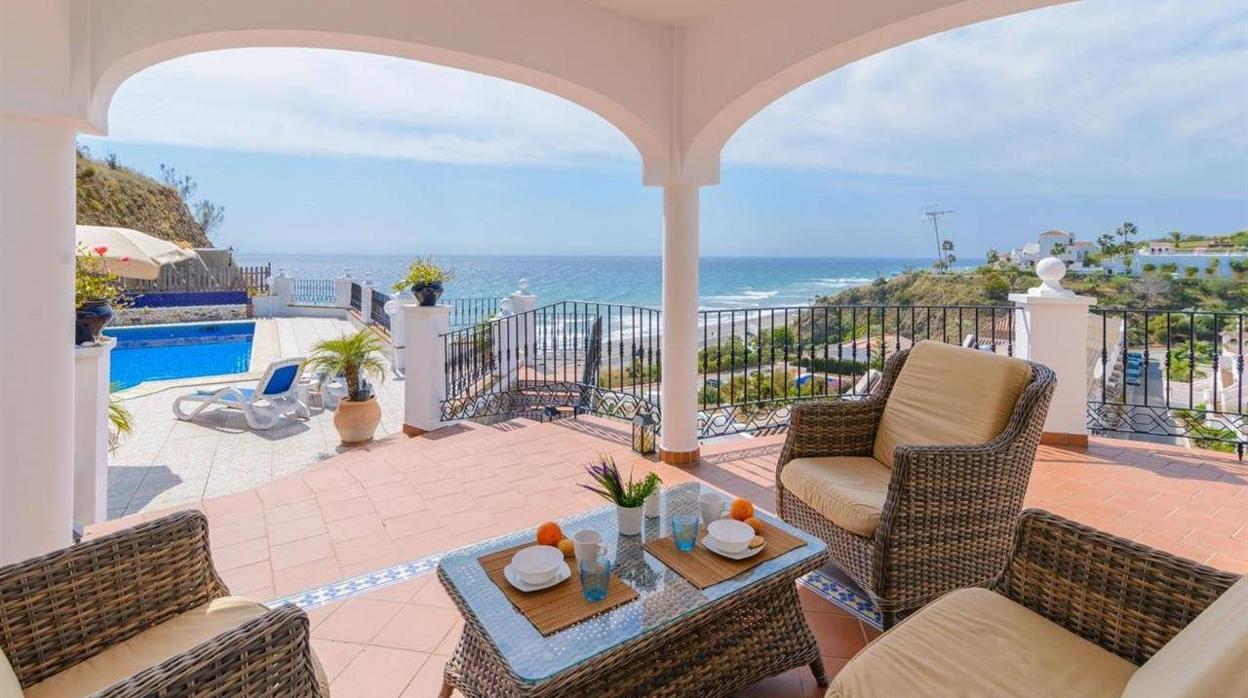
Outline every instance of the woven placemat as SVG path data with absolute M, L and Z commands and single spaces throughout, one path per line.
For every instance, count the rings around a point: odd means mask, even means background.
M 609 584 L 607 596 L 603 601 L 593 602 L 585 600 L 574 558 L 567 561 L 572 570 L 572 577 L 552 587 L 534 592 L 523 592 L 513 587 L 504 577 L 504 569 L 515 553 L 530 544 L 525 544 L 483 556 L 478 560 L 487 575 L 503 592 L 516 609 L 520 611 L 542 635 L 546 636 L 633 600 L 639 597 L 637 593 L 613 574 Z
M 678 549 L 673 538 L 669 536 L 650 541 L 645 544 L 645 549 L 697 588 L 703 589 L 732 578 L 766 561 L 780 556 L 805 544 L 803 540 L 763 521 L 761 534 L 767 542 L 762 552 L 743 560 L 735 560 L 723 557 L 712 552 L 700 542 L 706 534 L 705 527 L 700 528 L 694 550 L 686 552 Z

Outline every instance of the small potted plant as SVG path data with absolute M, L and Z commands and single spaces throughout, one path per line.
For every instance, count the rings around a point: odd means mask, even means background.
M 103 245 L 92 249 L 79 248 L 75 257 L 75 345 L 97 341 L 103 328 L 114 316 L 114 308 L 124 307 L 128 302 L 119 277 L 107 269 L 105 258 L 108 248 Z
M 598 463 L 586 467 L 587 472 L 598 486 L 581 485 L 586 489 L 599 495 L 616 505 L 619 531 L 621 535 L 629 536 L 640 535 L 643 515 L 643 505 L 647 497 L 656 491 L 661 481 L 658 475 L 652 472 L 640 481 L 633 480 L 631 471 L 628 481 L 624 481 L 613 459 L 608 455 L 601 455 Z
M 443 284 L 448 283 L 455 277 L 452 270 L 438 265 L 433 262 L 431 257 L 417 259 L 410 264 L 406 275 L 393 285 L 393 290 L 399 292 L 410 289 L 418 301 L 419 305 L 428 307 L 436 305 L 443 291 Z
M 316 345 L 307 365 L 313 370 L 324 370 L 328 376 L 344 376 L 348 395 L 340 400 L 333 421 L 344 446 L 372 440 L 381 417 L 381 411 L 367 379 L 370 374 L 384 380 L 385 363 L 382 358 L 383 346 L 378 336 L 366 328 L 354 334 L 322 341 Z

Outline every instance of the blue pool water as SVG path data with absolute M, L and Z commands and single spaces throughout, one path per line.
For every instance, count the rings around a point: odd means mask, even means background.
M 125 389 L 145 381 L 205 376 L 247 372 L 249 367 L 255 326 L 254 322 L 244 321 L 106 328 L 104 334 L 116 338 L 118 343 L 112 353 L 110 379 Z

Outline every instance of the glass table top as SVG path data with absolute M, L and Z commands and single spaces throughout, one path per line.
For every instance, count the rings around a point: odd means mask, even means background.
M 557 520 L 567 536 L 587 528 L 599 531 L 620 578 L 638 592 L 640 598 L 545 637 L 511 604 L 504 594 L 486 575 L 478 560 L 482 555 L 533 541 L 533 529 L 520 531 L 448 553 L 438 563 L 517 676 L 528 682 L 539 682 L 643 634 L 666 626 L 691 613 L 730 596 L 825 551 L 824 542 L 761 511 L 756 515 L 806 542 L 803 546 L 756 566 L 733 578 L 700 591 L 643 549 L 644 542 L 670 535 L 669 520 L 675 514 L 698 512 L 698 496 L 703 490 L 716 491 L 730 501 L 732 497 L 700 483 L 685 483 L 663 488 L 661 517 L 645 520 L 642 536 L 619 536 L 615 508 L 610 506 Z

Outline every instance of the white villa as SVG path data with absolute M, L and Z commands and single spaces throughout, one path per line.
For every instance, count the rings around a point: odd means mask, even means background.
M 1237 261 L 1248 261 L 1248 251 L 1240 250 L 1233 251 L 1198 248 L 1187 250 L 1175 250 L 1172 243 L 1165 241 L 1147 241 L 1131 256 L 1129 266 L 1119 257 L 1104 260 L 1103 267 L 1114 273 L 1140 274 L 1144 271 L 1154 271 L 1185 276 L 1232 278 L 1236 272 L 1234 266 Z
M 1006 259 L 1015 264 L 1021 269 L 1033 269 L 1038 261 L 1049 256 L 1055 256 L 1070 265 L 1085 268 L 1087 255 L 1097 248 L 1094 242 L 1083 240 L 1077 240 L 1072 233 L 1061 230 L 1050 230 L 1040 234 L 1035 241 L 1025 243 L 1022 247 L 1011 250 L 1006 254 Z

